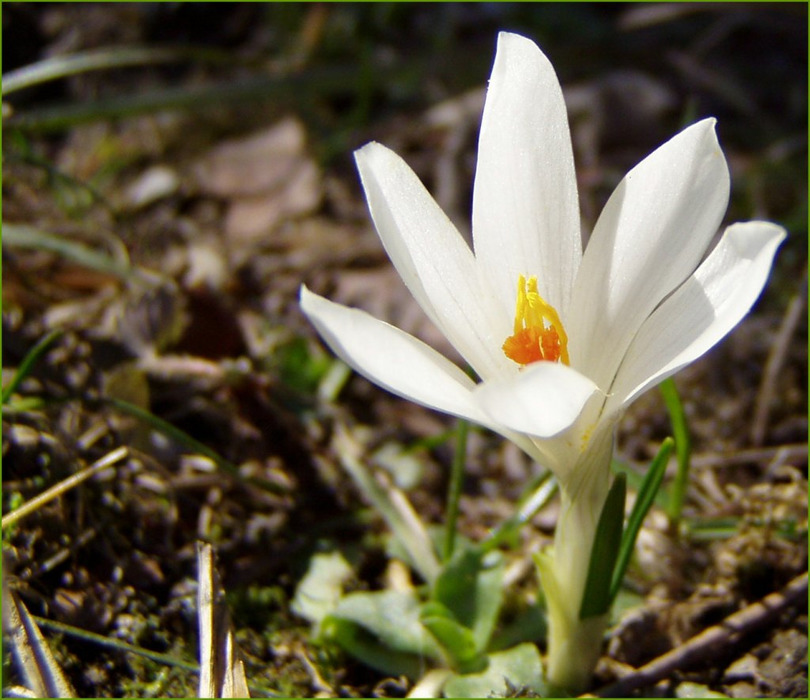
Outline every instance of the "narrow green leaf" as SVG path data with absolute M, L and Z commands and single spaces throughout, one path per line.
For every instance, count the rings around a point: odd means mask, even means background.
M 172 654 L 163 653 L 150 650 L 134 645 L 111 636 L 107 636 L 41 617 L 37 616 L 32 616 L 39 626 L 57 633 L 78 639 L 85 643 L 96 644 L 109 651 L 125 654 L 134 654 L 167 666 L 182 669 L 193 672 L 199 672 L 199 665 L 195 662 L 179 658 Z
M 167 110 L 197 110 L 218 105 L 250 101 L 287 101 L 306 98 L 313 95 L 342 93 L 356 80 L 356 66 L 344 65 L 299 72 L 291 75 L 248 77 L 237 81 L 231 80 L 207 85 L 158 88 L 149 91 L 105 97 L 90 101 L 63 103 L 17 111 L 4 120 L 4 126 L 28 131 L 47 132 L 61 131 L 79 124 L 109 119 L 116 119 Z M 377 71 L 375 78 L 381 85 L 396 73 L 392 71 Z
M 644 480 L 647 476 L 648 472 L 647 468 L 639 468 L 628 463 L 614 458 L 611 464 L 611 472 L 615 475 L 623 473 L 627 476 L 627 489 L 637 493 L 641 491 Z M 656 495 L 655 504 L 664 511 L 667 511 L 669 507 L 669 495 L 665 489 L 659 489 Z
M 712 518 L 690 519 L 686 522 L 688 535 L 690 541 L 711 541 L 727 539 L 739 533 L 741 525 L 741 519 L 736 517 L 728 517 L 724 518 Z M 771 523 L 768 527 L 772 527 Z
M 216 464 L 220 469 L 235 477 L 272 493 L 281 494 L 287 493 L 287 488 L 277 483 L 258 477 L 244 477 L 237 465 L 222 457 L 216 452 L 177 427 L 148 411 L 129 402 L 107 396 L 102 402 L 121 412 L 131 415 L 167 437 L 206 457 Z
M 466 461 L 467 443 L 469 424 L 467 420 L 459 419 L 457 425 L 457 432 L 455 448 L 448 487 L 446 526 L 443 547 L 443 560 L 448 562 L 454 553 L 459 506 Z
M 70 637 L 81 640 L 86 643 L 98 645 L 105 649 L 122 654 L 131 654 L 146 658 L 171 668 L 183 669 L 192 673 L 199 673 L 199 666 L 196 662 L 178 658 L 174 655 L 154 651 L 128 643 L 111 636 L 106 636 L 37 616 L 31 616 L 40 627 Z M 250 682 L 247 687 L 252 691 L 254 697 L 282 697 L 263 685 Z
M 601 512 L 591 553 L 588 574 L 579 615 L 580 619 L 601 615 L 609 610 L 611 600 L 610 596 L 612 577 L 622 537 L 626 488 L 626 477 L 622 473 L 615 478 Z
M 74 262 L 85 267 L 118 277 L 123 280 L 129 280 L 138 275 L 137 270 L 129 265 L 128 261 L 118 260 L 107 254 L 63 237 L 43 231 L 26 225 L 3 222 L 3 246 L 8 245 L 56 253 L 63 258 Z
M 660 384 L 659 389 L 667 408 L 673 433 L 678 466 L 676 475 L 671 485 L 668 503 L 667 515 L 672 522 L 676 523 L 680 521 L 689 477 L 691 452 L 691 440 L 686 416 L 674 380 L 670 378 Z
M 7 404 L 10 398 L 20 384 L 30 373 L 36 364 L 53 343 L 62 333 L 58 328 L 48 333 L 36 343 L 26 355 L 9 382 L 2 390 L 2 405 Z
M 61 56 L 53 56 L 3 74 L 3 94 L 5 98 L 13 92 L 26 88 L 89 71 L 110 69 L 119 67 L 148 65 L 190 59 L 189 53 L 173 49 L 160 49 L 152 47 L 116 47 L 112 49 L 102 49 Z
M 515 512 L 498 526 L 479 546 L 482 552 L 489 552 L 500 546 L 503 542 L 517 535 L 521 527 L 531 520 L 537 512 L 549 502 L 558 489 L 558 483 L 550 472 L 546 472 L 538 477 L 521 499 Z
M 631 512 L 628 518 L 627 526 L 622 537 L 618 555 L 613 573 L 610 589 L 610 604 L 614 600 L 619 590 L 632 554 L 637 536 L 645 517 L 653 503 L 663 480 L 669 458 L 674 444 L 672 438 L 666 438 L 663 442 L 646 475 L 639 490 Z

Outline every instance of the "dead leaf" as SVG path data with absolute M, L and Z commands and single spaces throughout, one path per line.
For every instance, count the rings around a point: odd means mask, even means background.
M 198 607 L 200 650 L 200 675 L 199 698 L 217 698 L 250 697 L 247 685 L 243 662 L 236 647 L 228 610 L 224 600 L 225 593 L 213 563 L 213 547 L 207 543 L 197 542 L 198 571 Z
M 75 693 L 55 659 L 45 639 L 24 605 L 8 586 L 4 575 L 2 586 L 3 631 L 11 640 L 12 655 L 15 660 L 27 686 L 37 697 L 76 697 Z
M 248 248 L 284 221 L 313 211 L 320 203 L 323 188 L 320 171 L 315 162 L 307 155 L 305 129 L 297 119 L 286 118 L 268 129 L 237 140 L 230 140 L 216 146 L 197 162 L 194 171 L 198 186 L 204 193 L 227 200 L 228 206 L 225 221 L 225 232 L 230 244 L 238 251 Z

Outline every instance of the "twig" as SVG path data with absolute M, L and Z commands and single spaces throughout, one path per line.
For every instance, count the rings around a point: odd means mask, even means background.
M 695 468 L 702 469 L 729 467 L 736 466 L 742 463 L 770 462 L 777 458 L 782 460 L 803 463 L 807 461 L 808 449 L 807 443 L 798 443 L 767 447 L 743 449 L 728 453 L 708 453 L 692 457 L 692 463 Z
M 21 518 L 40 508 L 46 503 L 63 494 L 99 472 L 113 465 L 128 456 L 129 452 L 125 446 L 120 446 L 98 460 L 92 465 L 57 484 L 3 517 L 2 522 L 2 528 L 6 528 Z
M 805 269 L 799 284 L 799 290 L 791 300 L 784 315 L 778 331 L 774 339 L 767 359 L 758 393 L 756 398 L 754 414 L 751 427 L 751 442 L 758 447 L 764 442 L 770 410 L 776 389 L 776 381 L 785 363 L 792 338 L 803 316 L 807 293 L 807 274 Z
M 716 657 L 718 648 L 726 648 L 737 644 L 743 636 L 771 621 L 787 608 L 807 601 L 808 583 L 808 574 L 805 573 L 792 580 L 783 590 L 770 594 L 759 601 L 729 616 L 722 622 L 705 630 L 682 645 L 664 654 L 625 677 L 601 689 L 595 694 L 599 697 L 627 697 L 631 692 L 657 683 L 677 670 L 684 669 L 695 663 Z

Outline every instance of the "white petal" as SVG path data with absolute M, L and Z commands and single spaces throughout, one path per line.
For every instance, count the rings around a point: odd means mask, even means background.
M 595 384 L 578 372 L 563 364 L 547 362 L 538 362 L 524 368 L 521 372 L 513 376 L 480 384 L 476 392 L 483 410 L 495 421 L 514 431 L 540 438 L 553 437 L 573 426 L 577 421 L 587 402 L 598 390 Z
M 513 314 L 518 274 L 537 275 L 540 292 L 564 317 L 581 253 L 581 245 L 577 188 L 566 109 L 558 79 L 548 59 L 532 41 L 518 35 L 501 32 L 498 38 L 498 45 L 487 94 L 480 132 L 473 204 L 473 235 L 476 258 L 495 281 L 494 287 L 501 298 L 507 314 Z
M 503 342 L 510 333 L 511 318 L 504 315 L 478 271 L 472 251 L 408 165 L 392 151 L 376 143 L 371 143 L 356 152 L 355 156 L 373 220 L 384 247 L 406 285 L 425 312 L 482 378 L 493 376 L 509 369 L 509 362 L 500 350 Z
M 759 296 L 767 280 L 776 251 L 785 236 L 785 229 L 770 223 L 757 221 L 736 224 L 727 228 L 717 246 L 692 276 L 657 309 L 643 325 L 625 357 L 613 388 L 606 413 L 627 405 L 643 392 L 674 373 L 712 348 L 742 320 Z
M 717 230 L 728 203 L 729 181 L 728 169 L 714 131 L 715 120 L 707 119 L 687 128 L 659 148 L 628 173 L 607 202 L 584 254 L 574 289 L 572 318 L 567 328 L 572 365 L 584 372 L 602 387 L 608 387 L 632 339 L 643 322 L 663 299 L 693 273 Z
M 366 312 L 331 302 L 302 286 L 300 294 L 301 308 L 329 346 L 341 359 L 366 378 L 397 395 L 434 409 L 486 425 L 491 422 L 478 408 L 472 393 L 475 383 L 458 367 L 424 343 L 395 327 L 376 319 Z

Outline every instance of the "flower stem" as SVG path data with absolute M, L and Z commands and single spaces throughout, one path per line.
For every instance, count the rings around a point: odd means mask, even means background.
M 602 637 L 608 618 L 607 613 L 582 618 L 580 613 L 588 575 L 592 549 L 599 518 L 609 491 L 609 470 L 613 445 L 612 430 L 605 430 L 593 438 L 568 474 L 569 478 L 560 480 L 561 508 L 553 545 L 536 556 L 542 587 L 546 598 L 549 620 L 547 680 L 554 686 L 576 694 L 586 689 L 601 651 Z
M 466 420 L 459 419 L 457 426 L 455 451 L 451 467 L 447 498 L 447 516 L 445 533 L 443 545 L 443 560 L 448 562 L 454 552 L 460 498 L 466 461 L 466 449 L 469 424 Z

